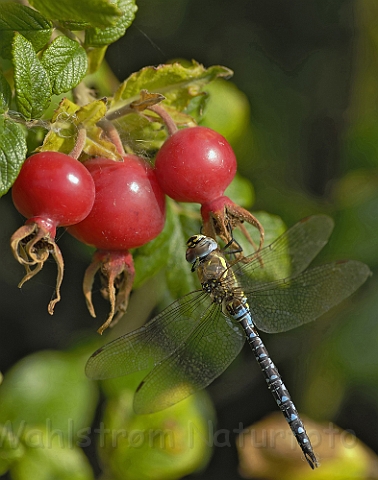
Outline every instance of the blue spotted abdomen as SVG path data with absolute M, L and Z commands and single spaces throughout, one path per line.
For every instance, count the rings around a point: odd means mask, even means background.
M 240 305 L 237 312 L 233 312 L 233 318 L 241 324 L 245 332 L 248 341 L 265 377 L 267 385 L 280 409 L 284 415 L 292 431 L 308 462 L 312 468 L 319 465 L 315 455 L 310 441 L 294 404 L 291 399 L 288 391 L 282 380 L 277 368 L 274 364 L 253 323 L 246 301 L 244 305 Z

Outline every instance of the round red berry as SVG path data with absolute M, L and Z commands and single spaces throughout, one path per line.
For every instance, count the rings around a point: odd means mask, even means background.
M 235 155 L 230 145 L 224 137 L 210 128 L 197 126 L 199 127 L 187 128 L 178 131 L 168 138 L 157 154 L 155 165 L 157 179 L 164 192 L 176 201 L 203 203 L 208 202 L 223 195 L 224 191 L 231 182 L 236 172 L 237 166 Z
M 28 219 L 38 217 L 55 226 L 67 226 L 81 221 L 89 214 L 94 202 L 95 189 L 93 180 L 87 169 L 78 161 L 63 153 L 46 151 L 32 155 L 24 163 L 12 189 L 13 202 L 18 211 Z
M 165 219 L 165 196 L 158 183 L 154 171 L 150 165 L 142 159 L 133 155 L 126 155 L 122 161 L 118 162 L 104 158 L 92 159 L 83 163 L 93 178 L 96 190 L 95 201 L 90 214 L 81 222 L 69 228 L 69 232 L 75 237 L 81 241 L 102 250 L 125 250 L 143 245 L 157 236 L 163 228 Z

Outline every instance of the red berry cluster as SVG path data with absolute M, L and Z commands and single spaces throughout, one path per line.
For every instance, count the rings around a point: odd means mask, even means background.
M 90 312 L 95 316 L 91 298 L 91 289 L 95 273 L 98 269 L 105 284 L 103 295 L 111 302 L 111 311 L 107 320 L 99 330 L 100 333 L 125 312 L 134 277 L 134 266 L 129 249 L 143 245 L 157 236 L 163 228 L 165 219 L 165 196 L 156 179 L 155 172 L 147 162 L 133 155 L 125 155 L 122 161 L 118 162 L 104 158 L 97 158 L 81 163 L 67 155 L 56 152 L 42 152 L 29 157 L 24 164 L 12 190 L 13 201 L 16 207 L 29 220 L 11 237 L 11 246 L 16 259 L 26 267 L 26 274 L 19 286 L 39 272 L 51 252 L 58 266 L 55 300 L 50 301 L 48 310 L 51 315 L 55 305 L 60 299 L 60 288 L 63 276 L 63 257 L 54 240 L 57 226 L 68 227 L 68 231 L 82 242 L 97 248 L 92 264 L 88 267 L 83 284 L 84 292 Z
M 262 242 L 263 229 L 251 214 L 235 204 L 223 194 L 235 175 L 237 166 L 234 152 L 226 140 L 216 132 L 206 127 L 192 127 L 172 132 L 158 153 L 154 168 L 141 158 L 134 155 L 123 155 L 123 161 L 115 161 L 104 158 L 93 158 L 82 163 L 67 155 L 56 152 L 44 152 L 33 155 L 26 160 L 14 185 L 12 193 L 15 206 L 29 220 L 11 237 L 11 246 L 16 259 L 26 267 L 26 274 L 19 286 L 39 272 L 51 252 L 58 266 L 55 298 L 50 302 L 48 310 L 52 315 L 55 304 L 60 298 L 60 288 L 63 276 L 63 259 L 55 240 L 57 226 L 68 227 L 69 233 L 82 242 L 97 249 L 84 277 L 83 289 L 90 313 L 95 316 L 92 300 L 92 287 L 95 274 L 99 271 L 103 284 L 102 295 L 110 301 L 111 309 L 108 318 L 98 331 L 102 333 L 110 324 L 114 324 L 125 312 L 135 273 L 130 249 L 141 246 L 153 239 L 163 230 L 165 218 L 165 194 L 177 201 L 201 203 L 204 233 L 214 237 L 218 235 L 227 243 L 232 242 L 232 230 L 246 220 L 259 228 Z

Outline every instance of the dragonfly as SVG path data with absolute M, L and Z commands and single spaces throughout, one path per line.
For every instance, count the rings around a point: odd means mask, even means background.
M 295 224 L 270 245 L 234 264 L 227 259 L 227 253 L 213 238 L 202 235 L 194 235 L 187 242 L 186 260 L 192 265 L 191 270 L 197 273 L 202 288 L 178 299 L 145 325 L 99 348 L 89 359 L 86 366 L 86 375 L 92 379 L 106 379 L 126 375 L 136 371 L 150 370 L 137 389 L 134 398 L 134 411 L 140 415 L 165 409 L 207 386 L 225 370 L 239 353 L 245 343 L 249 344 L 266 380 L 267 386 L 287 421 L 308 463 L 313 469 L 319 465 L 303 423 L 285 385 L 258 332 L 275 333 L 289 330 L 314 320 L 349 296 L 363 284 L 370 274 L 369 268 L 358 260 L 337 261 L 319 266 L 307 268 L 328 240 L 333 228 L 333 220 L 325 215 L 314 215 Z

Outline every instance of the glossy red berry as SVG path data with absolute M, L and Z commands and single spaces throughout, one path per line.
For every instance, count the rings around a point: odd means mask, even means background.
M 165 196 L 158 183 L 154 171 L 150 165 L 142 159 L 133 155 L 125 155 L 122 162 L 117 162 L 104 158 L 98 158 L 87 161 L 85 165 L 94 180 L 96 191 L 96 197 L 91 213 L 79 224 L 69 227 L 69 232 L 79 240 L 97 248 L 92 260 L 84 275 L 83 289 L 89 311 L 95 318 L 95 313 L 92 301 L 92 286 L 96 272 L 100 274 L 102 285 L 101 293 L 110 303 L 111 308 L 107 319 L 97 331 L 101 334 L 110 325 L 116 323 L 126 310 L 135 274 L 132 256 L 129 249 L 141 246 L 156 237 L 163 230 L 165 219 Z
M 236 157 L 230 145 L 224 137 L 210 128 L 197 126 L 192 128 L 186 128 L 178 131 L 169 137 L 158 152 L 155 163 L 156 175 L 160 185 L 166 194 L 177 201 L 203 203 L 213 200 L 221 196 L 234 177 L 237 168 Z
M 96 192 L 95 201 L 90 214 L 81 222 L 69 228 L 69 232 L 76 238 L 85 243 L 102 250 L 122 250 L 134 248 L 143 245 L 157 236 L 163 228 L 165 220 L 165 196 L 158 183 L 153 169 L 149 164 L 139 157 L 132 155 L 126 155 L 121 163 L 104 158 L 91 159 L 84 164 L 94 180 Z
M 12 188 L 12 197 L 15 206 L 20 213 L 27 218 L 40 217 L 55 226 L 67 226 L 82 221 L 90 212 L 94 202 L 94 183 L 91 176 L 83 164 L 69 156 L 58 152 L 42 152 L 33 155 L 26 160 Z
M 31 156 L 24 163 L 12 189 L 12 196 L 14 204 L 18 211 L 28 219 L 23 227 L 19 228 L 11 237 L 11 248 L 16 260 L 26 268 L 26 274 L 20 283 L 19 287 L 40 271 L 50 254 L 55 258 L 58 270 L 56 284 L 56 297 L 49 302 L 48 311 L 52 314 L 56 303 L 60 300 L 60 288 L 63 277 L 64 264 L 62 255 L 54 240 L 57 226 L 67 226 L 82 220 L 89 214 L 94 202 L 95 189 L 93 180 L 87 169 L 78 161 L 67 155 L 57 152 L 50 152 L 46 151 Z

